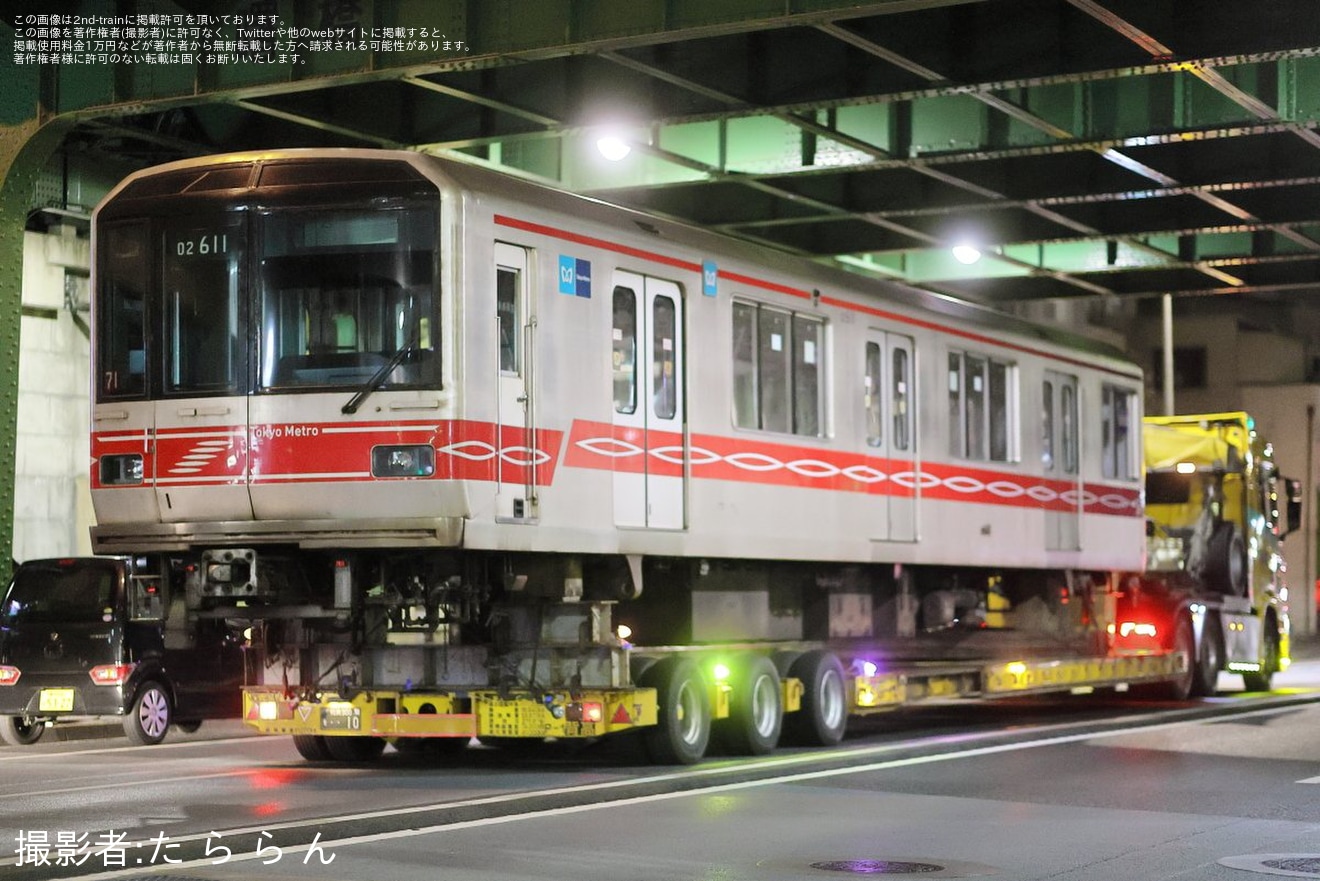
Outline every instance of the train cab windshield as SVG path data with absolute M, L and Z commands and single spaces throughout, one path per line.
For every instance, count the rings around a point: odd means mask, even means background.
M 288 163 L 270 188 L 233 186 L 233 175 L 200 195 L 195 184 L 165 187 L 179 172 L 143 180 L 125 192 L 98 226 L 97 399 L 192 397 L 270 392 L 358 390 L 370 382 L 376 389 L 439 387 L 437 192 L 407 167 L 388 173 L 378 166 L 402 163 L 332 163 L 315 166 L 322 177 L 290 176 Z M 351 198 L 365 186 L 371 188 L 373 199 Z M 254 182 L 277 177 L 272 170 L 251 177 Z

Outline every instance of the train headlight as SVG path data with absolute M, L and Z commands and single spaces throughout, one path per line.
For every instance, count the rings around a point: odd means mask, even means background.
M 372 474 L 376 477 L 429 477 L 435 473 L 435 450 L 429 445 L 391 445 L 373 447 L 372 452 Z
M 142 454 L 126 454 L 120 455 L 102 456 L 99 461 L 100 465 L 100 484 L 106 486 L 139 485 L 143 483 L 144 470 Z

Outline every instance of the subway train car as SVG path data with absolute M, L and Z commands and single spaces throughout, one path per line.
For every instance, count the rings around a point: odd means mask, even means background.
M 200 158 L 134 173 L 94 213 L 93 542 L 97 552 L 154 556 L 198 614 L 246 615 L 259 622 L 275 683 L 308 701 L 394 687 L 396 718 L 427 688 L 459 716 L 483 687 L 538 700 L 557 689 L 655 690 L 661 731 L 677 692 L 674 669 L 714 695 L 699 652 L 737 646 L 774 662 L 775 700 L 796 706 L 787 683 L 804 655 L 850 669 L 859 645 L 896 659 L 1109 652 L 1121 576 L 1144 568 L 1140 369 L 1114 350 L 988 310 L 603 203 L 452 159 L 376 150 L 297 150 Z M 316 758 L 343 730 L 283 726 Z M 414 734 L 358 713 L 354 734 Z M 800 697 L 809 710 L 824 701 L 816 669 Z M 527 736 L 520 726 L 484 730 L 478 720 L 472 734 Z

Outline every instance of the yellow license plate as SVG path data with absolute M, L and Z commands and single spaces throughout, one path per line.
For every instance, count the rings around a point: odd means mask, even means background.
M 74 705 L 74 689 L 43 689 L 40 694 L 39 701 L 39 712 L 72 712 Z

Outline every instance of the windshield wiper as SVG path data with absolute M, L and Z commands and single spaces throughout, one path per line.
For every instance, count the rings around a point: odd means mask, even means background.
M 407 356 L 418 350 L 415 341 L 410 341 L 395 352 L 341 409 L 342 414 L 352 414 L 356 412 L 364 401 L 375 391 L 381 387 L 391 372 L 400 365 Z

